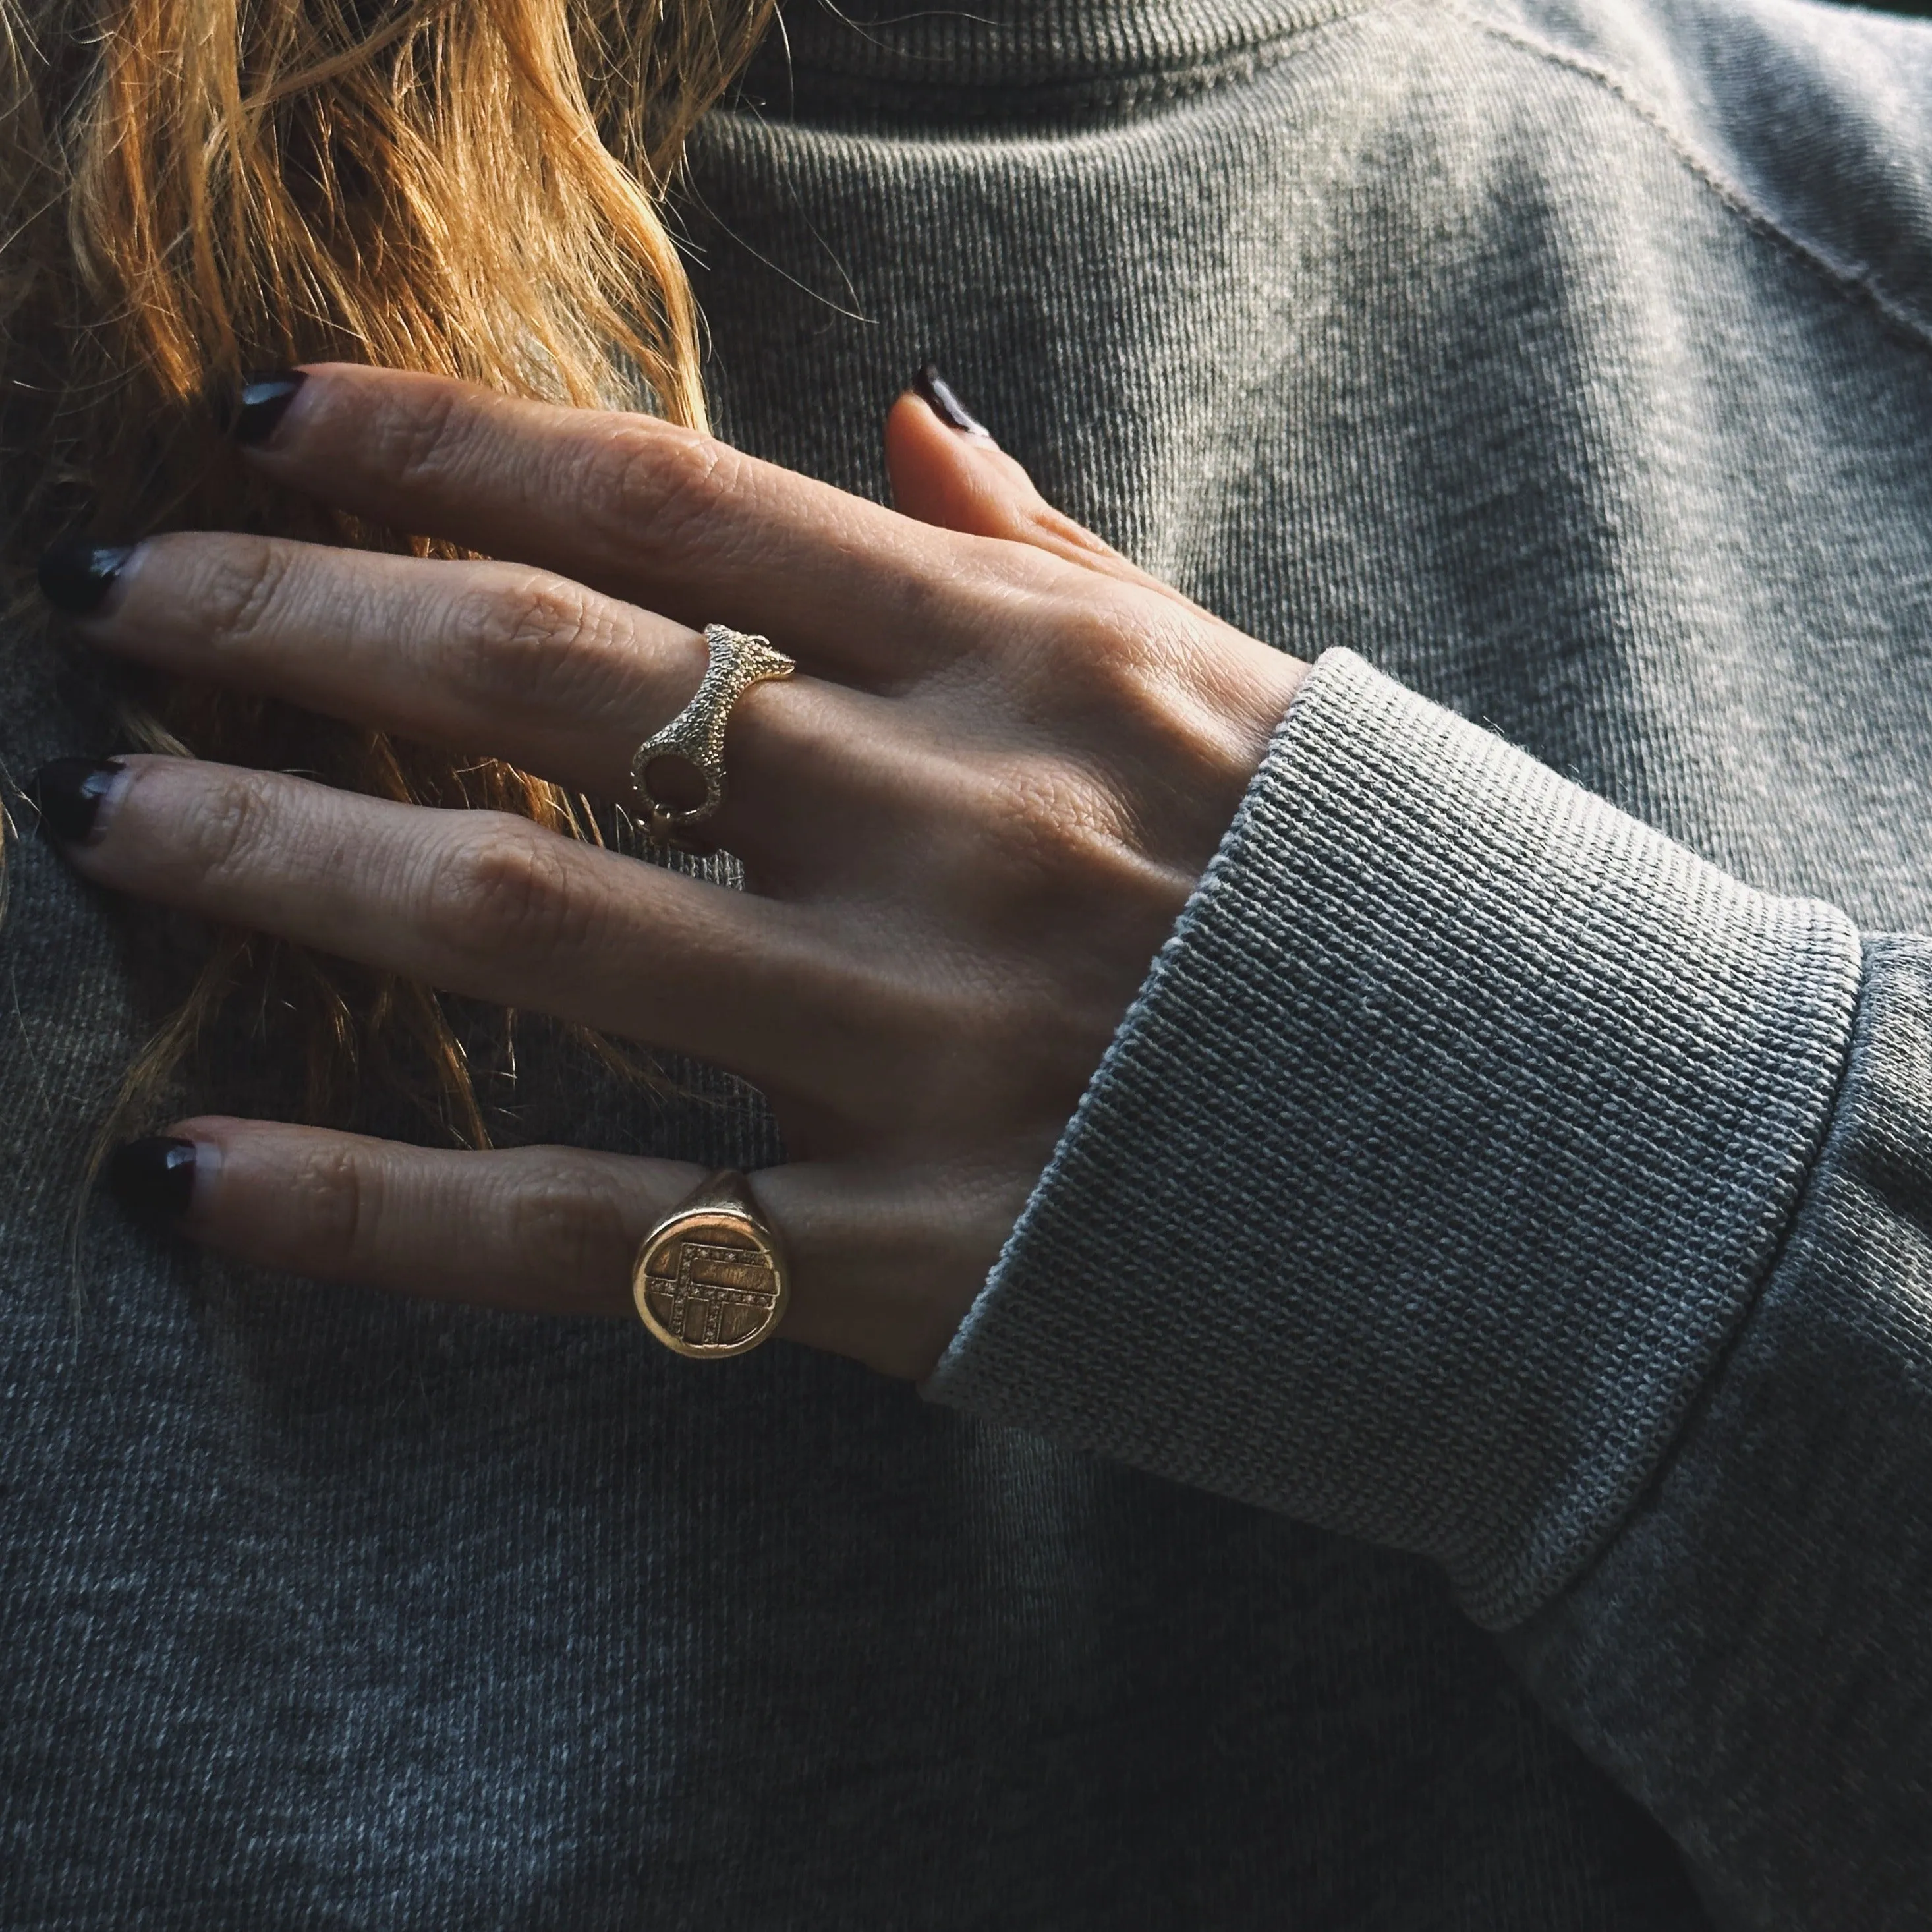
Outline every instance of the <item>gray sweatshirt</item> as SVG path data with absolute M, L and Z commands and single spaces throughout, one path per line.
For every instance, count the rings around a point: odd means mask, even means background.
M 686 212 L 722 433 L 761 454 L 878 496 L 881 410 L 929 355 L 1060 505 L 1238 625 L 1318 664 L 926 1397 L 793 1348 L 696 1369 L 628 1329 L 429 1305 L 248 1274 L 73 1205 L 89 1136 L 159 997 L 140 924 L 21 842 L 4 944 L 4 1278 L 0 1278 L 0 1925 L 11 1928 L 1906 1928 L 1932 1923 L 1932 32 L 1778 0 L 979 0 L 962 11 L 795 0 L 737 102 L 700 130 Z M 616 1088 L 539 1033 L 490 1093 L 503 1135 L 751 1163 L 781 1156 L 758 1096 L 698 1069 L 662 1095 Z M 106 747 L 83 674 L 21 639 L 4 660 L 7 765 Z M 212 1079 L 254 1076 L 240 1032 Z

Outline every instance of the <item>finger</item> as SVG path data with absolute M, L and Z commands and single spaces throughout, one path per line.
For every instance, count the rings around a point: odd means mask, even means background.
M 983 558 L 879 506 L 738 452 L 715 440 L 642 416 L 567 409 L 512 399 L 446 379 L 331 364 L 314 368 L 254 459 L 289 485 L 365 518 L 548 568 L 700 628 L 713 620 L 764 633 L 837 671 L 881 675 L 964 640 L 943 593 L 986 569 Z
M 1210 616 L 1174 589 L 1132 562 L 1102 538 L 1046 500 L 1022 465 L 998 446 L 988 431 L 965 413 L 942 380 L 934 397 L 910 390 L 900 396 L 889 413 L 885 428 L 886 457 L 896 506 L 902 513 L 927 524 L 965 534 L 1022 544 L 1102 576 L 1150 590 L 1200 616 Z M 921 385 L 929 387 L 937 372 L 922 372 Z
M 630 1312 L 630 1263 L 646 1234 L 704 1175 L 687 1163 L 632 1159 L 555 1146 L 475 1153 L 428 1149 L 315 1128 L 208 1116 L 179 1124 L 168 1135 L 193 1147 L 191 1185 L 178 1232 L 254 1265 L 435 1298 L 556 1313 L 618 1316 Z
M 697 688 L 707 661 L 703 639 L 687 628 L 524 565 L 436 562 L 242 536 L 195 533 L 157 537 L 135 548 L 117 572 L 110 597 L 78 626 L 92 644 L 176 673 L 279 697 L 305 708 L 425 742 L 502 759 L 578 791 L 626 797 L 634 750 L 674 717 Z M 791 821 L 805 777 L 836 770 L 826 746 L 874 739 L 878 725 L 853 694 L 811 679 L 754 686 L 734 706 L 730 740 L 735 806 L 710 829 L 749 856 L 766 833 Z
M 626 788 L 631 750 L 675 713 L 696 686 L 706 664 L 703 639 L 689 628 L 522 565 L 428 561 L 245 536 L 194 533 L 159 536 L 135 547 L 116 575 L 110 597 L 76 626 L 92 644 L 176 674 L 280 698 L 305 709 L 430 742 L 500 758 L 570 787 L 609 797 Z
M 1110 546 L 1045 502 L 1022 464 L 999 447 L 989 431 L 966 413 L 934 370 L 922 372 L 921 388 L 902 394 L 887 416 L 885 432 L 886 460 L 896 505 L 905 514 L 939 527 L 1034 544 L 1085 565 L 1130 567 Z
M 187 1200 L 170 1199 L 179 1232 L 255 1265 L 418 1296 L 556 1314 L 635 1318 L 630 1277 L 638 1247 L 704 1174 L 692 1165 L 548 1146 L 475 1154 L 425 1148 L 314 1128 L 205 1116 L 172 1127 L 169 1137 L 193 1149 Z M 937 1189 L 927 1178 L 828 1165 L 763 1169 L 751 1181 L 759 1210 L 777 1233 L 790 1264 L 790 1304 L 781 1332 L 792 1340 L 856 1357 L 887 1372 L 914 1377 L 929 1370 L 974 1296 L 1013 1215 L 1015 1190 Z M 962 1242 L 962 1199 L 976 1220 Z
M 178 759 L 145 758 L 121 761 L 82 826 L 71 813 L 64 820 L 71 862 L 98 883 L 505 1006 L 532 1010 L 723 1065 L 754 1082 L 838 1106 L 854 1097 L 813 1070 L 862 1066 L 844 960 L 806 912 L 608 854 L 503 814 L 406 806 L 286 776 Z

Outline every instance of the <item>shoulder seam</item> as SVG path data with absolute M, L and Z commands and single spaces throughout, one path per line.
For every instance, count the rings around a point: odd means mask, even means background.
M 1546 63 L 1578 74 L 1610 94 L 1659 134 L 1681 164 L 1747 226 L 1813 271 L 1841 296 L 1864 303 L 1921 350 L 1932 353 L 1932 320 L 1888 293 L 1868 275 L 1786 227 L 1757 203 L 1742 186 L 1727 177 L 1655 106 L 1642 98 L 1612 71 L 1576 54 L 1465 11 L 1454 0 L 1434 0 L 1438 8 L 1480 33 Z

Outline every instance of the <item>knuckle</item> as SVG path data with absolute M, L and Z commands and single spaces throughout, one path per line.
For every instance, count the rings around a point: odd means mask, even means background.
M 217 648 L 247 643 L 262 633 L 277 605 L 290 569 L 290 556 L 285 546 L 267 538 L 236 537 L 223 542 L 207 562 L 196 599 L 208 642 Z
M 1088 879 L 1112 868 L 1124 841 L 1116 814 L 1091 783 L 1054 765 L 1030 760 L 1007 768 L 997 779 L 992 820 L 1009 870 L 1033 878 L 1045 889 L 1057 890 L 1072 878 Z
M 622 627 L 601 599 L 567 580 L 535 574 L 522 580 L 464 598 L 452 614 L 452 669 L 463 686 L 486 701 L 577 713 L 609 698 L 623 661 Z
M 1185 748 L 1192 740 L 1200 706 L 1190 687 L 1191 668 L 1198 654 L 1198 640 L 1185 627 L 1169 622 L 1162 612 L 1138 608 L 1133 601 L 1102 598 L 1084 608 L 1077 602 L 1046 613 L 1040 626 L 1018 640 L 1016 652 L 1003 664 L 1021 715 L 1064 735 L 1071 724 L 1075 742 L 1096 743 L 1094 721 L 1106 721 L 1101 742 L 1120 747 Z
M 586 946 L 591 940 L 592 922 L 586 892 L 571 864 L 566 842 L 510 817 L 490 815 L 491 821 L 478 827 L 434 866 L 428 890 L 424 922 L 435 940 L 450 952 L 544 958 Z
M 1054 612 L 1052 622 L 1053 654 L 1059 676 L 1084 698 L 1118 693 L 1137 684 L 1145 656 L 1141 628 L 1135 616 L 1109 598 L 1073 598 Z
M 353 1150 L 344 1147 L 322 1146 L 306 1152 L 291 1178 L 292 1196 L 299 1208 L 304 1246 L 320 1272 L 350 1273 L 379 1246 L 382 1190 L 379 1174 Z
M 443 482 L 458 464 L 458 452 L 464 440 L 458 428 L 463 390 L 454 382 L 417 381 L 395 393 L 386 392 L 363 410 L 358 428 L 369 469 L 405 490 Z
M 633 544 L 641 541 L 657 552 L 685 548 L 746 485 L 746 459 L 728 446 L 706 436 L 658 425 L 627 424 L 603 437 L 592 454 L 590 500 L 607 506 L 619 527 L 611 533 Z
M 252 872 L 260 854 L 274 840 L 276 816 L 270 781 L 260 773 L 237 770 L 208 772 L 172 814 L 180 848 L 194 870 L 212 883 Z
M 982 640 L 1001 638 L 1011 622 L 1011 603 L 1000 586 L 961 566 L 959 550 L 940 534 L 922 567 L 895 572 L 880 588 L 880 627 L 896 640 L 909 682 L 920 675 L 917 667 L 973 649 Z
M 524 1168 L 505 1205 L 506 1240 L 523 1272 L 572 1288 L 592 1288 L 622 1270 L 634 1245 L 618 1204 L 605 1193 L 586 1186 L 560 1165 Z

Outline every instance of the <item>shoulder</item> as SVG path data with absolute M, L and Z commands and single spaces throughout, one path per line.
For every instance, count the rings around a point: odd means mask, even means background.
M 1525 87 L 1541 92 L 1560 80 L 1612 93 L 1740 211 L 1810 254 L 1839 279 L 1858 285 L 1923 326 L 1932 326 L 1932 24 L 1814 0 L 1430 0 L 1438 26 L 1451 20 L 1516 54 Z

